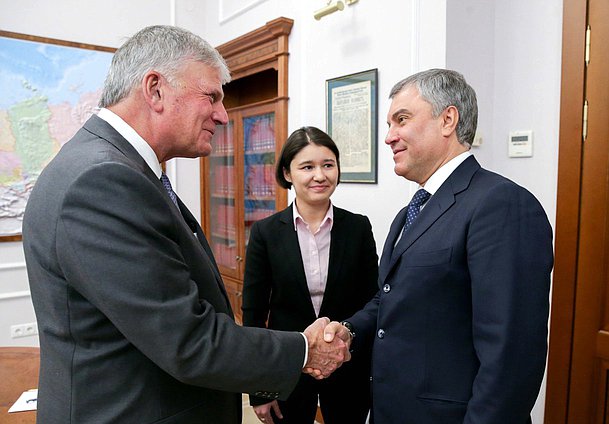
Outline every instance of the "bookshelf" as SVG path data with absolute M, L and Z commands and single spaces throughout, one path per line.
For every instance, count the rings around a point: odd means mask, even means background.
M 275 161 L 282 144 L 276 141 L 276 101 L 270 101 L 229 111 L 229 125 L 217 130 L 212 141 L 214 152 L 205 162 L 206 174 L 204 178 L 209 194 L 205 200 L 205 211 L 208 215 L 207 236 L 222 274 L 240 281 L 243 274 L 242 265 L 251 226 L 256 221 L 271 215 L 281 208 L 285 207 L 285 191 L 278 188 L 275 182 Z
M 287 136 L 287 76 L 288 38 L 293 22 L 286 18 L 278 18 L 262 27 L 217 48 L 229 66 L 233 80 L 224 87 L 225 97 L 224 103 L 229 117 L 229 125 L 217 128 L 212 144 L 215 150 L 209 157 L 201 158 L 201 187 L 202 223 L 225 284 L 237 322 L 241 323 L 241 298 L 246 249 L 250 230 L 254 222 L 270 215 L 287 206 L 287 192 L 276 185 L 274 176 L 276 159 Z

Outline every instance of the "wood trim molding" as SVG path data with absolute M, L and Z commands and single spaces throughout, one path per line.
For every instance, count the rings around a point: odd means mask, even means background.
M 12 242 L 21 241 L 22 239 L 22 237 L 19 233 L 18 235 L 4 236 L 0 236 L 0 242 Z
M 285 17 L 281 17 L 266 23 L 266 25 L 251 32 L 218 46 L 217 49 L 225 59 L 230 70 L 233 79 L 238 79 L 261 71 L 265 69 L 278 69 L 282 62 L 279 58 L 289 56 L 287 39 L 291 31 L 293 24 L 293 20 Z
M 560 116 L 564 118 L 560 120 L 555 252 L 555 263 L 553 277 L 552 301 L 545 414 L 545 423 L 556 424 L 567 422 L 574 321 L 580 210 L 582 151 L 582 135 L 584 84 L 584 55 L 587 1 L 583 0 L 564 0 L 563 13 L 562 64 L 561 99 Z
M 20 39 L 28 41 L 48 43 L 53 44 L 71 47 L 108 52 L 114 53 L 117 48 L 96 45 L 85 43 L 75 42 L 47 37 L 43 37 L 32 35 L 8 31 L 0 30 L 0 36 L 4 37 L 8 37 Z

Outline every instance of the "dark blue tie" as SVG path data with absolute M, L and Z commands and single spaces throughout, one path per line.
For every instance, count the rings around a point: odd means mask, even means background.
M 419 189 L 415 194 L 412 199 L 408 206 L 407 210 L 406 219 L 404 226 L 404 231 L 412 224 L 418 215 L 420 211 L 422 205 L 424 205 L 431 195 L 430 193 L 423 189 Z
M 163 172 L 160 179 L 164 187 L 165 188 L 174 204 L 179 208 L 177 201 L 177 197 L 175 193 L 172 188 L 171 184 L 166 174 L 164 173 Z

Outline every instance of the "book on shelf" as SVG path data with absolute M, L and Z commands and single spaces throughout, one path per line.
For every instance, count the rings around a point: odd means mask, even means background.
M 275 142 L 274 121 L 273 114 L 268 114 L 250 119 L 254 121 L 250 125 L 246 125 L 245 148 L 246 152 L 258 152 L 275 151 Z
M 217 195 L 230 195 L 234 194 L 235 189 L 234 178 L 234 169 L 235 169 L 233 165 L 218 165 L 214 167 L 213 178 L 213 185 L 212 192 Z
M 261 208 L 257 209 L 246 209 L 245 214 L 245 219 L 246 223 L 252 223 L 259 220 L 263 219 L 275 213 L 274 209 Z
M 236 247 L 220 243 L 214 243 L 212 248 L 214 253 L 214 256 L 218 264 L 230 268 L 236 268 Z
M 235 208 L 234 206 L 220 204 L 216 206 L 216 211 L 212 226 L 212 231 L 214 235 L 231 240 L 235 240 L 236 236 L 236 231 Z
M 213 141 L 214 150 L 214 155 L 221 156 L 234 153 L 234 144 L 232 138 L 232 122 L 226 127 L 216 127 L 218 128 Z
M 274 164 L 254 164 L 247 167 L 245 190 L 246 195 L 253 197 L 270 197 L 275 195 Z

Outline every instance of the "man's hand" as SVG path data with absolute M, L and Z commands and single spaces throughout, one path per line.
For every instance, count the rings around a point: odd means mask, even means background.
M 277 417 L 282 420 L 283 416 L 279 407 L 278 402 L 275 400 L 266 404 L 255 406 L 253 408 L 255 413 L 260 421 L 266 424 L 274 424 L 274 420 L 272 419 L 271 410 L 272 409 Z
M 332 322 L 327 318 L 319 318 L 304 331 L 306 337 L 308 342 L 308 358 L 303 372 L 307 373 L 318 379 L 322 379 L 327 377 L 345 362 L 350 360 L 351 356 L 349 350 L 351 339 L 349 331 L 338 322 Z

